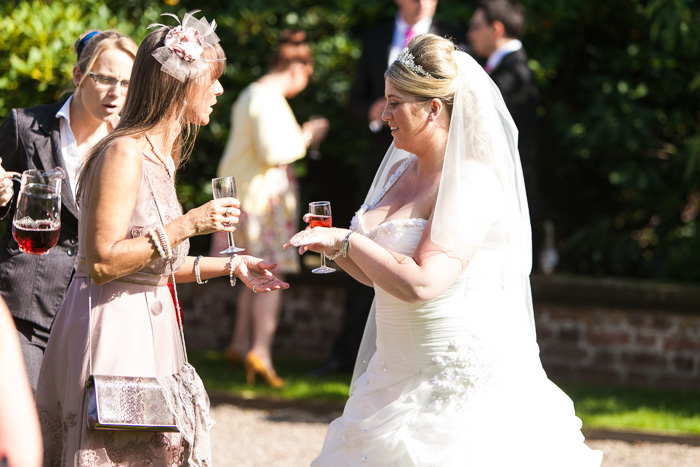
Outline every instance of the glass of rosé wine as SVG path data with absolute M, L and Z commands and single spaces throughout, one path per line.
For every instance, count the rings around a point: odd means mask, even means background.
M 214 199 L 217 199 L 227 197 L 237 198 L 236 182 L 233 176 L 227 176 L 229 177 L 212 178 L 212 190 Z M 243 248 L 237 247 L 234 242 L 233 232 L 227 231 L 228 243 L 229 247 L 219 253 L 222 255 L 227 254 L 234 254 L 246 250 Z
M 13 220 L 12 229 L 13 236 L 22 252 L 37 255 L 47 254 L 58 242 L 61 224 L 60 216 L 61 208 L 61 180 L 64 176 L 64 172 L 58 169 L 50 172 L 41 172 L 37 170 L 26 170 L 21 177 L 21 186 L 17 199 L 17 206 Z
M 329 201 L 309 202 L 309 225 L 311 228 L 318 227 L 325 227 L 329 228 L 332 227 L 332 222 L 331 205 Z M 336 271 L 334 268 L 327 267 L 326 264 L 325 252 L 321 251 L 321 257 L 322 261 L 321 266 L 311 271 L 312 273 L 319 274 L 323 274 L 332 273 Z

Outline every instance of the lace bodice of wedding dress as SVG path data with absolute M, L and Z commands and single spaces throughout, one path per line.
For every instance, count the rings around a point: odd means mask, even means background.
M 477 253 L 462 275 L 437 298 L 421 303 L 406 303 L 375 286 L 376 351 L 369 361 L 366 372 L 356 380 L 354 390 L 341 417 L 332 422 L 321 453 L 312 465 L 317 466 L 505 466 L 600 466 L 600 453 L 589 450 L 582 442 L 581 422 L 574 414 L 572 401 L 548 379 L 540 364 L 537 344 L 532 337 L 517 334 L 524 328 L 505 321 L 513 316 L 512 307 L 523 306 L 510 299 L 502 288 L 502 253 L 484 250 Z M 410 157 L 392 176 L 384 190 L 371 205 L 363 205 L 353 220 L 351 229 L 370 238 L 386 249 L 411 256 L 420 240 L 427 221 L 420 219 L 396 219 L 367 230 L 362 219 L 412 162 Z

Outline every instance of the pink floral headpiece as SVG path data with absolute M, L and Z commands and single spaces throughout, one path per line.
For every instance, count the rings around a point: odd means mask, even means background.
M 188 78 L 194 79 L 202 75 L 208 69 L 201 62 L 219 61 L 202 59 L 202 54 L 206 47 L 210 47 L 219 42 L 219 38 L 214 31 L 217 25 L 214 19 L 210 25 L 205 18 L 197 19 L 193 15 L 199 11 L 195 10 L 184 15 L 182 21 L 175 15 L 168 13 L 164 13 L 160 16 L 170 16 L 176 19 L 180 25 L 171 28 L 162 24 L 152 24 L 147 27 L 164 27 L 170 29 L 164 40 L 164 45 L 155 50 L 152 55 L 161 65 L 161 70 L 182 82 Z

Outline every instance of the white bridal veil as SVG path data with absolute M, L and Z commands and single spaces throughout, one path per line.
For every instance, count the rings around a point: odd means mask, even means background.
M 481 250 L 487 249 L 499 253 L 503 289 L 511 298 L 510 303 L 515 303 L 507 318 L 518 324 L 522 334 L 534 340 L 535 332 L 529 278 L 532 261 L 531 229 L 523 176 L 517 145 L 517 129 L 497 87 L 480 65 L 465 52 L 453 51 L 458 74 L 447 144 L 440 184 L 432 223 L 431 240 L 471 259 Z M 376 349 L 376 332 L 375 309 L 374 304 L 369 316 L 352 379 L 351 392 L 355 381 L 365 370 Z M 379 194 L 396 162 L 410 156 L 408 152 L 395 148 L 392 143 L 376 175 L 365 201 L 367 205 Z

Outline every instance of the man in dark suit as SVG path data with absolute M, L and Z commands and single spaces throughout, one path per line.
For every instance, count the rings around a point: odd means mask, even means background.
M 524 11 L 521 5 L 511 0 L 481 0 L 472 18 L 467 36 L 475 54 L 487 60 L 485 68 L 500 90 L 519 132 L 518 144 L 524 175 L 533 230 L 534 252 L 539 252 L 541 221 L 541 204 L 538 198 L 538 174 L 536 157 L 538 128 L 536 113 L 539 97 L 538 88 L 533 74 L 528 65 L 528 57 L 520 40 L 524 34 L 526 25 Z
M 26 254 L 21 252 L 12 234 L 11 222 L 16 208 L 17 196 L 12 197 L 12 202 L 0 208 L 0 217 L 7 218 L 7 226 L 0 240 L 0 290 L 15 320 L 32 388 L 36 389 L 36 382 L 53 318 L 61 304 L 76 263 L 78 248 L 78 212 L 68 180 L 63 180 L 61 194 L 61 226 L 58 244 L 45 255 Z M 56 167 L 66 168 L 61 152 L 60 133 L 60 119 L 56 117 L 64 102 L 24 109 L 13 109 L 0 127 L 0 154 L 3 158 L 2 167 L 7 170 L 22 173 L 26 169 L 50 170 Z
M 366 33 L 362 43 L 362 54 L 357 65 L 356 74 L 350 96 L 350 109 L 358 120 L 367 122 L 370 138 L 369 145 L 361 166 L 354 203 L 356 210 L 361 206 L 382 160 L 393 140 L 390 132 L 380 119 L 386 103 L 384 96 L 384 73 L 412 37 L 426 33 L 433 33 L 440 36 L 460 40 L 465 37 L 465 31 L 463 27 L 433 18 L 437 7 L 438 0 L 395 0 L 398 10 L 394 20 L 377 26 Z M 335 343 L 332 358 L 325 364 L 311 374 L 322 374 L 333 371 L 346 371 L 352 369 L 361 340 L 365 323 L 373 298 L 373 290 L 353 280 L 348 288 L 345 323 L 344 327 Z
M 464 29 L 459 26 L 433 18 L 437 7 L 437 0 L 395 0 L 398 10 L 394 21 L 381 24 L 367 32 L 362 42 L 362 54 L 357 65 L 356 74 L 350 97 L 350 109 L 359 120 L 366 121 L 372 134 L 367 154 L 364 159 L 360 175 L 360 181 L 356 195 L 356 204 L 358 208 L 363 201 L 381 161 L 392 141 L 391 133 L 383 124 L 381 117 L 385 104 L 384 93 L 384 73 L 412 37 L 428 32 L 461 41 L 464 36 Z

